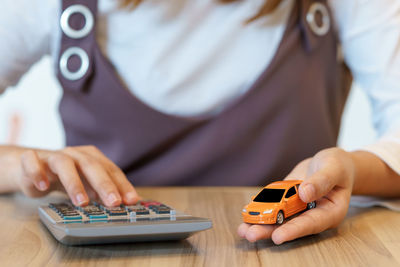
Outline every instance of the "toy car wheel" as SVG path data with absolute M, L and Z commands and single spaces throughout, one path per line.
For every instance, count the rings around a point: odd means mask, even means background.
M 307 210 L 312 209 L 316 207 L 316 203 L 314 200 L 313 202 L 307 203 Z
M 279 211 L 277 215 L 276 223 L 280 225 L 281 224 L 284 222 L 284 215 L 282 211 Z

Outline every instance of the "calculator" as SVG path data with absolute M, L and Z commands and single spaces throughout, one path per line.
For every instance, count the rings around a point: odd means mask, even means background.
M 78 245 L 112 243 L 139 242 L 153 241 L 182 240 L 197 232 L 208 229 L 212 227 L 212 223 L 210 219 L 192 216 L 176 210 L 160 202 L 150 200 L 139 201 L 136 205 L 122 205 L 115 207 L 108 207 L 96 202 L 92 202 L 88 205 L 83 207 L 74 206 L 71 202 L 53 203 L 39 207 L 39 215 L 42 222 L 56 239 L 60 242 L 67 245 Z

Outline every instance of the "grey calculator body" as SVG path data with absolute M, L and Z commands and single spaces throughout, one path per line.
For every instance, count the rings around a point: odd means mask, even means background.
M 109 243 L 138 242 L 176 240 L 184 239 L 197 232 L 208 229 L 212 227 L 212 223 L 209 219 L 191 216 L 174 210 L 168 207 L 170 210 L 157 210 L 141 206 L 142 210 L 148 210 L 148 212 L 135 212 L 125 207 L 121 208 L 123 214 L 114 214 L 106 209 L 102 209 L 104 215 L 99 212 L 95 212 L 95 216 L 69 204 L 75 210 L 62 214 L 52 204 L 39 206 L 39 215 L 41 220 L 56 239 L 60 242 L 67 245 L 80 245 Z

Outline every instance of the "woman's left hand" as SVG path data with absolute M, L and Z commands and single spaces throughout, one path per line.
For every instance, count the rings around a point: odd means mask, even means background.
M 350 153 L 338 148 L 330 148 L 317 153 L 313 158 L 307 159 L 298 164 L 293 170 L 284 180 L 298 179 L 302 179 L 303 181 L 299 188 L 299 195 L 302 201 L 308 203 L 316 200 L 317 205 L 315 209 L 308 210 L 302 213 L 280 226 L 274 225 L 251 225 L 243 222 L 238 229 L 238 235 L 252 242 L 263 239 L 271 239 L 276 244 L 280 244 L 304 236 L 319 233 L 327 229 L 334 228 L 338 226 L 344 218 L 347 212 L 353 187 L 355 174 L 355 169 L 352 157 Z

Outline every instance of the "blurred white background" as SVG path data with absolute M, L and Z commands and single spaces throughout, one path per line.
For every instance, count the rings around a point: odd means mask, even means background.
M 2 95 L 0 95 L 0 145 L 11 141 L 24 146 L 51 149 L 57 149 L 64 146 L 64 135 L 60 119 L 58 115 L 58 102 L 62 93 L 61 89 L 55 78 L 52 64 L 49 57 L 45 57 L 30 70 L 15 88 L 10 88 Z M 339 139 L 339 146 L 349 150 L 353 150 L 361 147 L 374 141 L 376 136 L 372 126 L 369 103 L 364 93 L 355 85 L 352 90 L 346 107 Z M 16 140 L 10 137 L 11 132 L 17 132 Z

